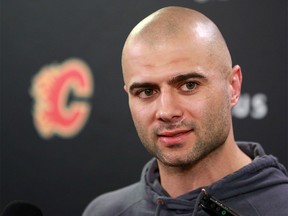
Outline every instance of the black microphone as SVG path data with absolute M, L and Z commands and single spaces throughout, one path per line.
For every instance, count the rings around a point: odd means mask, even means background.
M 39 207 L 38 207 L 33 204 L 26 201 L 19 200 L 15 200 L 15 201 L 10 202 L 4 209 L 1 215 L 2 216 L 43 216 L 42 212 Z
M 207 193 L 205 189 L 204 190 L 203 188 L 201 192 L 205 195 L 201 198 L 200 203 L 200 205 L 208 212 L 212 215 L 223 216 L 240 216 L 240 215 L 230 208 L 225 205 L 221 202 L 215 198 L 211 196 Z

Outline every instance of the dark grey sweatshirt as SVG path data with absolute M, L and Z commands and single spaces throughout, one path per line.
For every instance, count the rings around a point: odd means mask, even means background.
M 144 168 L 139 182 L 121 189 L 101 195 L 91 202 L 85 210 L 82 216 L 150 216 L 154 215 L 159 216 L 173 216 L 177 215 L 182 216 L 198 216 L 217 215 L 216 211 L 220 215 L 228 215 L 230 209 L 242 216 L 288 216 L 288 181 L 287 172 L 283 165 L 279 163 L 275 157 L 265 154 L 263 149 L 258 143 L 239 142 L 237 143 L 243 152 L 253 159 L 253 162 L 237 171 L 206 187 L 197 189 L 176 198 L 171 198 L 160 185 L 158 168 L 155 158 L 148 162 Z M 216 204 L 210 202 L 206 202 L 210 197 Z

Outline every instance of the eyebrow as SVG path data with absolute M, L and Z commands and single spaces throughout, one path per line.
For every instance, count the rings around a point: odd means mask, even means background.
M 178 83 L 182 82 L 191 78 L 203 79 L 205 80 L 207 79 L 206 76 L 201 73 L 197 72 L 190 72 L 192 73 L 182 74 L 177 76 L 172 78 L 172 79 L 168 81 L 169 86 L 170 85 L 174 85 Z
M 192 73 L 182 74 L 174 77 L 170 80 L 168 82 L 169 85 L 174 85 L 176 84 L 184 81 L 191 78 L 204 79 L 204 80 L 208 79 L 202 74 L 198 72 L 190 72 Z M 139 83 L 141 82 L 134 82 L 129 88 L 129 92 L 132 93 L 134 89 L 143 88 L 150 89 L 154 89 L 159 87 L 160 86 L 154 83 L 148 82 Z
M 147 89 L 154 89 L 158 87 L 158 85 L 153 83 L 146 82 L 142 83 L 140 83 L 136 82 L 132 84 L 129 88 L 129 92 L 132 93 L 134 89 L 144 88 Z

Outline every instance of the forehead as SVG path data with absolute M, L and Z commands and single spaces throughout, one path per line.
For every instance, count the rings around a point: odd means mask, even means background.
M 124 79 L 126 83 L 136 79 L 140 79 L 165 78 L 170 79 L 175 76 L 179 75 L 183 73 L 194 72 L 199 72 L 207 74 L 211 70 L 213 66 L 213 61 L 210 54 L 208 50 L 204 48 L 198 43 L 188 43 L 184 40 L 172 41 L 168 43 L 159 44 L 158 46 L 150 46 L 144 43 L 137 43 L 130 47 L 125 50 L 125 54 L 122 61 Z

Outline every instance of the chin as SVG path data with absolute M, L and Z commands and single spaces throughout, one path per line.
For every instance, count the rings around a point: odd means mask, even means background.
M 164 166 L 169 167 L 173 167 L 178 168 L 176 167 L 183 169 L 187 169 L 191 168 L 196 165 L 209 155 L 210 152 L 206 154 L 186 154 L 179 152 L 179 154 L 177 155 L 168 155 L 162 154 L 158 157 L 157 157 L 158 159 Z
M 197 165 L 198 160 L 183 160 L 183 156 L 182 158 L 166 158 L 168 157 L 164 158 L 164 159 L 162 158 L 158 159 L 163 165 L 167 167 L 184 168 L 189 168 L 195 165 L 196 163 Z

